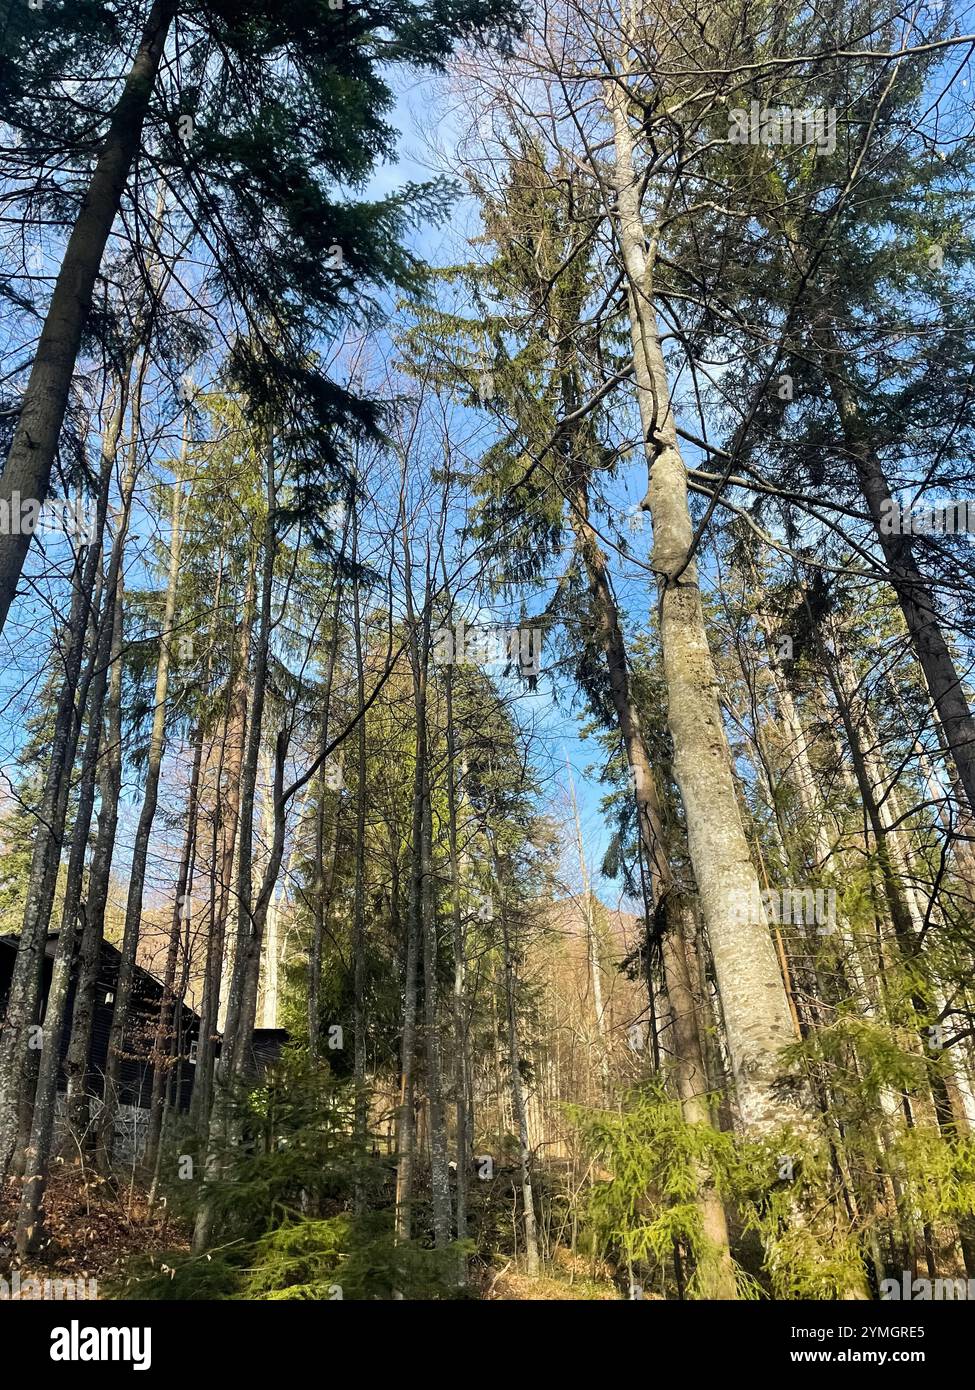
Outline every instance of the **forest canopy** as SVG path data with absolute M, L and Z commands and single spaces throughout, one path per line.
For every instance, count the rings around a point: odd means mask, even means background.
M 97 1279 L 101 1298 L 204 1301 L 473 1300 L 847 1301 L 975 1296 L 975 555 L 974 12 L 959 0 L 647 0 L 524 0 L 0 0 L 0 751 L 0 1277 Z

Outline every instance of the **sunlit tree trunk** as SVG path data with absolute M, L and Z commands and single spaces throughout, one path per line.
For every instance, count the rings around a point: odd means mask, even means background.
M 675 771 L 685 811 L 689 846 L 713 956 L 739 1108 L 746 1128 L 754 1134 L 770 1133 L 785 1123 L 811 1135 L 815 1134 L 811 1096 L 786 1068 L 781 1053 L 794 1039 L 786 992 L 766 921 L 750 905 L 761 903 L 760 892 L 738 806 L 729 752 L 716 695 L 717 678 L 708 644 L 691 544 L 693 535 L 687 499 L 687 475 L 679 449 L 652 297 L 652 263 L 648 258 L 624 91 L 615 81 L 606 85 L 606 100 L 612 118 L 616 159 L 612 171 L 615 200 L 614 218 L 629 290 L 635 378 L 649 471 L 649 485 L 644 505 L 651 514 L 654 535 L 653 566 L 659 581 L 659 620 Z
M 685 1119 L 692 1124 L 711 1124 L 707 1095 L 709 1088 L 701 1040 L 702 1030 L 691 981 L 685 933 L 685 909 L 676 893 L 666 849 L 656 778 L 645 741 L 640 713 L 632 693 L 623 633 L 604 553 L 589 522 L 588 494 L 581 478 L 577 473 L 572 498 L 571 519 L 588 576 L 596 623 L 596 635 L 606 658 L 611 694 L 629 767 L 645 864 L 650 883 L 654 913 L 653 930 L 659 930 L 665 988 L 670 1007 L 677 1088 Z M 705 1238 L 712 1253 L 700 1275 L 704 1296 L 733 1300 L 737 1293 L 724 1206 L 705 1172 L 698 1171 L 699 1195 Z

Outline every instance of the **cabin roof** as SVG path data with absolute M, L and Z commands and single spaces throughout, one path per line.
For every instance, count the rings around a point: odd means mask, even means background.
M 118 979 L 121 955 L 117 948 L 103 939 L 101 947 L 98 988 L 114 989 Z M 151 1002 L 162 998 L 165 985 L 154 975 L 136 962 L 135 969 L 135 991 L 144 1000 Z M 45 958 L 52 963 L 55 959 L 60 931 L 48 931 L 45 947 Z M 18 934 L 8 933 L 0 937 L 0 945 L 16 953 L 19 941 Z M 199 1014 L 183 1001 L 180 1006 L 185 1016 L 198 1020 Z

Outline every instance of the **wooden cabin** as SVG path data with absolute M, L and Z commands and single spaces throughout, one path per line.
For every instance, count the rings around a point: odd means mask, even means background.
M 149 1109 L 154 1071 L 150 1061 L 163 991 L 162 983 L 143 968 L 136 965 L 129 1024 L 120 1075 L 119 1105 Z M 105 1067 L 121 956 L 118 949 L 103 941 L 96 993 L 90 1059 L 89 1089 L 98 1096 Z M 185 1004 L 178 1004 L 173 1010 L 172 1065 L 169 1078 L 170 1098 L 180 1111 L 188 1109 L 193 1086 L 200 1017 Z M 1 936 L 0 941 L 0 1019 L 5 1011 L 18 943 L 17 936 Z M 59 933 L 50 932 L 46 943 L 42 989 L 45 1003 L 50 985 Z M 60 1043 L 62 1063 L 67 1051 L 75 988 L 73 982 L 69 996 L 66 1027 Z M 58 1089 L 65 1090 L 67 1080 L 62 1067 Z

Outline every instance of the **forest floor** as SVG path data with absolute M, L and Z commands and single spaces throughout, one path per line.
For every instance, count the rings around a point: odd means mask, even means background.
M 563 1249 L 557 1249 L 552 1263 L 537 1275 L 531 1276 L 511 1262 L 496 1270 L 488 1270 L 484 1281 L 483 1298 L 490 1301 L 617 1301 L 622 1297 L 619 1288 L 614 1284 L 606 1267 Z
M 123 1283 L 126 1267 L 134 1257 L 189 1248 L 183 1232 L 159 1210 L 150 1214 L 145 1191 L 136 1184 L 109 1183 L 90 1167 L 75 1165 L 57 1165 L 44 1198 L 50 1242 L 40 1257 L 18 1264 L 14 1251 L 14 1232 L 18 1210 L 19 1182 L 11 1180 L 0 1188 L 0 1275 L 9 1281 L 15 1268 L 23 1285 L 29 1280 L 96 1280 L 100 1297 Z M 618 1301 L 622 1296 L 606 1265 L 559 1248 L 552 1262 L 532 1277 L 515 1260 L 488 1265 L 474 1281 L 485 1301 Z
M 9 1280 L 11 1268 L 18 1268 L 22 1284 L 28 1279 L 94 1279 L 102 1288 L 119 1280 L 123 1269 L 134 1256 L 178 1249 L 185 1244 L 182 1233 L 161 1212 L 150 1216 L 145 1192 L 135 1185 L 111 1184 L 91 1168 L 75 1165 L 55 1167 L 44 1199 L 50 1243 L 41 1255 L 18 1265 L 13 1252 L 13 1234 L 16 1222 L 19 1185 L 14 1179 L 0 1188 L 0 1273 Z

